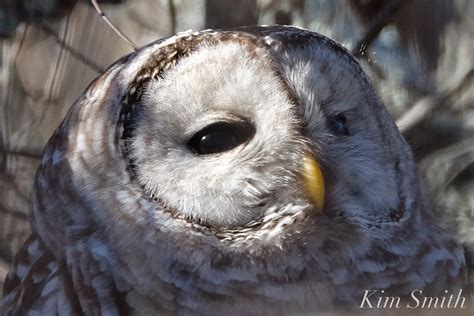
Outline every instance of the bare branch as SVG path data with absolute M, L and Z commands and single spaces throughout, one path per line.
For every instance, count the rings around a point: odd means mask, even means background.
M 170 18 L 171 18 L 171 34 L 175 34 L 176 32 L 176 8 L 174 4 L 173 0 L 169 0 L 168 2 Z
M 25 150 L 16 151 L 12 151 L 5 149 L 0 148 L 0 154 L 10 155 L 15 156 L 19 156 L 35 160 L 39 160 L 42 158 L 42 154 L 41 152 L 37 152 Z
M 403 6 L 403 2 L 400 0 L 393 0 L 386 3 L 385 5 L 380 11 L 373 19 L 371 23 L 368 27 L 363 37 L 357 43 L 353 49 L 352 53 L 355 57 L 360 58 L 364 56 L 366 51 L 371 45 L 385 26 L 390 23 L 393 17 Z
M 4 214 L 8 214 L 10 216 L 16 218 L 14 219 L 18 219 L 26 221 L 28 220 L 29 216 L 28 214 L 22 212 L 11 210 L 13 209 L 7 209 L 4 205 L 0 204 L 0 213 Z
M 464 76 L 454 87 L 436 95 L 428 96 L 421 99 L 417 102 L 396 121 L 397 125 L 403 133 L 405 133 L 427 118 L 428 114 L 430 113 L 450 99 L 467 88 L 472 85 L 474 77 L 474 69 L 470 69 Z
M 134 50 L 135 51 L 137 51 L 139 47 L 132 41 L 122 32 L 109 20 L 105 14 L 100 8 L 100 7 L 97 2 L 97 0 L 91 0 L 92 5 L 93 5 L 100 17 L 102 17 L 105 22 L 111 27 L 113 31 L 129 44 Z
M 0 170 L 0 176 L 1 174 L 0 180 L 8 185 L 11 190 L 17 194 L 17 196 L 21 198 L 24 202 L 29 203 L 29 197 L 24 194 L 22 189 L 20 187 L 16 182 L 14 176 L 10 175 L 6 171 Z
M 420 169 L 425 176 L 430 186 L 432 192 L 435 197 L 445 190 L 448 185 L 464 170 L 470 165 L 474 163 L 474 138 L 468 138 L 445 148 L 438 150 L 420 162 Z
M 99 73 L 103 72 L 104 70 L 101 66 L 95 63 L 83 54 L 80 52 L 76 50 L 71 47 L 61 39 L 59 35 L 52 29 L 42 24 L 38 24 L 39 27 L 42 31 L 51 36 L 55 39 L 57 43 L 63 47 L 66 51 L 79 60 L 91 68 Z

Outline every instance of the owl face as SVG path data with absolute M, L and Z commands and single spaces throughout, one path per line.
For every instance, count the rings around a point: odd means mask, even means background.
M 163 77 L 148 83 L 141 101 L 131 153 L 138 179 L 150 196 L 155 197 L 164 207 L 199 223 L 223 226 L 243 226 L 272 213 L 287 212 L 313 211 L 304 182 L 304 156 L 313 154 L 307 138 L 303 135 L 301 122 L 294 103 L 290 101 L 283 84 L 274 73 L 268 60 L 253 60 L 247 48 L 237 44 L 202 46 L 196 53 L 182 60 L 172 69 L 164 73 Z
M 322 213 L 312 198 L 311 190 L 303 179 L 308 176 L 304 160 L 308 155 L 324 166 L 323 172 L 328 183 L 328 204 L 324 212 L 328 216 L 341 216 L 353 218 L 357 221 L 382 221 L 405 208 L 398 185 L 392 146 L 404 148 L 405 143 L 385 143 L 372 108 L 378 102 L 354 61 L 337 58 L 323 47 L 304 47 L 294 48 L 279 56 L 279 64 L 275 63 L 270 53 L 261 48 L 257 49 L 241 43 L 232 42 L 223 44 L 201 44 L 193 54 L 182 58 L 173 66 L 146 84 L 138 108 L 130 154 L 138 181 L 152 198 L 163 208 L 191 221 L 207 225 L 238 227 L 252 224 L 272 214 L 291 213 L 304 213 L 311 217 Z M 322 177 L 318 185 L 325 186 Z

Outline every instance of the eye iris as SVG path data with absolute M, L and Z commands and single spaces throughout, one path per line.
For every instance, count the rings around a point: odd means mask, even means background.
M 252 124 L 245 122 L 219 122 L 207 126 L 197 133 L 189 140 L 188 145 L 193 151 L 200 155 L 206 155 L 224 152 L 232 149 L 242 144 L 250 139 L 255 133 L 255 129 Z

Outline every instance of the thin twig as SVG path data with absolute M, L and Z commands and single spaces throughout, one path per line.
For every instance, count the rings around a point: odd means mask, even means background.
M 421 170 L 429 184 L 434 197 L 436 197 L 446 190 L 446 189 L 459 174 L 474 162 L 474 138 L 470 138 L 459 141 L 459 142 L 437 151 L 421 161 L 419 165 Z
M 39 24 L 39 28 L 47 34 L 53 37 L 59 45 L 61 45 L 66 51 L 79 60 L 94 70 L 99 73 L 102 73 L 104 70 L 101 66 L 95 63 L 83 54 L 80 52 L 76 50 L 71 47 L 61 39 L 59 35 L 52 29 L 43 24 Z
M 14 177 L 5 170 L 0 170 L 0 176 L 1 174 L 0 180 L 7 184 L 10 189 L 17 194 L 17 196 L 24 200 L 27 203 L 29 203 L 29 197 L 24 194 L 22 189 L 20 187 L 16 182 Z
M 405 133 L 424 120 L 428 115 L 430 113 L 453 97 L 472 85 L 474 78 L 474 69 L 470 69 L 458 83 L 454 87 L 436 95 L 431 95 L 423 98 L 418 101 L 406 112 L 396 122 L 401 131 Z
M 29 217 L 27 213 L 26 215 L 25 213 L 12 210 L 5 207 L 4 205 L 0 204 L 0 213 L 3 214 L 7 214 L 12 217 L 26 221 L 27 221 Z
M 404 2 L 405 1 L 399 0 L 393 0 L 386 3 L 379 13 L 374 17 L 371 23 L 368 27 L 363 37 L 358 42 L 353 49 L 352 53 L 355 57 L 359 58 L 364 56 L 366 51 L 370 47 L 372 43 L 377 37 L 384 27 L 389 23 L 393 17 L 399 10 Z
M 25 150 L 17 151 L 10 151 L 3 148 L 0 148 L 0 153 L 5 155 L 18 156 L 36 160 L 40 160 L 42 157 L 42 153 L 40 152 L 29 151 Z
M 168 2 L 170 18 L 171 18 L 171 34 L 175 34 L 176 32 L 176 9 L 173 0 L 169 0 Z
M 122 32 L 109 20 L 105 14 L 100 8 L 96 0 L 91 0 L 91 2 L 94 7 L 99 15 L 112 29 L 117 34 L 131 46 L 134 50 L 135 51 L 137 51 L 139 47 L 132 41 Z

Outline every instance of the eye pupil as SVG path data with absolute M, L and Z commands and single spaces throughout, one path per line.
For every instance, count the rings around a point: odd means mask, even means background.
M 215 133 L 204 135 L 201 139 L 199 145 L 201 152 L 214 153 L 221 152 L 225 151 L 234 147 L 237 142 L 235 137 L 232 136 L 232 135 L 221 132 L 215 132 Z
M 194 135 L 190 140 L 188 144 L 193 151 L 200 155 L 206 155 L 220 153 L 230 150 L 242 144 L 250 139 L 255 133 L 255 128 L 247 122 L 217 122 L 206 127 Z

